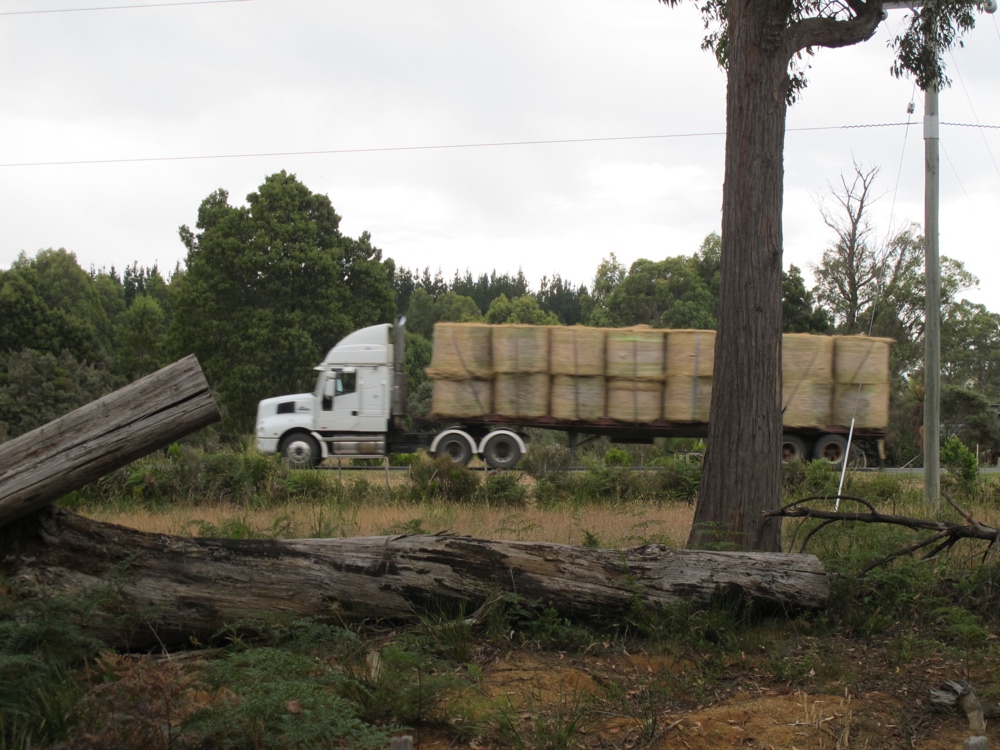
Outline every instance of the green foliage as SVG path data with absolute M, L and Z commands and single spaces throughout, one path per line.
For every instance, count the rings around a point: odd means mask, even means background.
M 9 748 L 38 746 L 63 739 L 73 727 L 75 707 L 83 695 L 85 687 L 75 672 L 98 653 L 100 644 L 80 627 L 79 623 L 86 615 L 89 603 L 67 597 L 43 598 L 26 591 L 11 592 L 4 581 L 0 584 L 0 604 L 0 747 Z
M 960 440 L 956 437 L 952 436 L 943 441 L 940 450 L 940 457 L 941 465 L 945 467 L 963 490 L 970 491 L 975 487 L 978 481 L 978 462 L 974 453 Z
M 486 322 L 492 324 L 520 324 L 543 325 L 559 325 L 559 319 L 555 313 L 543 310 L 536 297 L 526 294 L 511 300 L 505 294 L 501 294 L 491 302 L 485 317 Z
M 474 500 L 479 489 L 479 479 L 474 472 L 463 466 L 455 464 L 448 456 L 419 461 L 412 466 L 409 473 L 411 498 L 415 501 L 430 501 L 438 499 L 456 502 L 470 502 Z
M 534 496 L 538 504 L 544 507 L 563 503 L 582 504 L 592 503 L 607 504 L 645 502 L 693 502 L 697 495 L 702 469 L 701 462 L 671 457 L 659 457 L 651 463 L 651 471 L 633 471 L 627 467 L 592 464 L 587 471 L 550 471 L 536 481 Z M 633 461 L 626 451 L 612 449 L 619 452 L 612 454 L 614 461 Z
M 492 471 L 487 475 L 482 488 L 482 495 L 486 503 L 492 507 L 506 507 L 521 508 L 526 506 L 527 502 L 528 490 L 521 482 L 521 473 L 514 471 Z
M 830 331 L 830 321 L 826 311 L 819 307 L 812 293 L 806 290 L 804 280 L 798 267 L 790 265 L 787 273 L 783 272 L 782 277 L 782 331 L 788 333 L 807 333 L 824 334 Z
M 39 251 L 33 259 L 22 253 L 9 271 L 0 272 L 0 352 L 6 353 L 30 349 L 53 355 L 68 351 L 74 359 L 94 364 L 105 362 L 109 354 L 111 327 L 97 291 L 87 274 L 79 267 L 74 254 L 63 249 Z
M 592 714 L 592 698 L 575 685 L 571 686 L 564 684 L 554 697 L 545 699 L 539 690 L 534 688 L 525 693 L 520 704 L 516 706 L 509 696 L 496 717 L 498 735 L 503 747 L 525 750 L 540 748 L 547 750 L 568 750 L 579 745 L 578 735 L 585 733 L 589 725 L 595 718 Z
M 604 464 L 609 467 L 618 467 L 616 468 L 629 467 L 632 465 L 632 459 L 628 452 L 622 448 L 612 447 L 605 452 L 604 459 Z
M 555 609 L 539 601 L 531 600 L 513 593 L 506 593 L 499 598 L 497 605 L 490 611 L 487 626 L 488 634 L 494 639 L 512 640 L 520 645 L 542 650 L 582 652 L 593 646 L 598 639 L 597 635 L 586 627 L 560 615 Z
M 225 688 L 233 694 L 233 700 L 224 704 L 214 704 L 195 714 L 185 725 L 185 730 L 204 746 L 239 749 L 288 748 L 323 748 L 346 745 L 356 748 L 384 748 L 389 742 L 389 730 L 371 727 L 359 717 L 357 708 L 340 694 L 345 684 L 345 678 L 328 665 L 310 656 L 281 649 L 262 647 L 228 655 L 208 665 L 204 677 L 208 685 L 215 690 Z
M 182 226 L 181 238 L 188 250 L 185 275 L 179 280 L 171 331 L 173 354 L 195 353 L 224 407 L 226 425 L 232 430 L 247 431 L 252 426 L 257 402 L 263 397 L 303 391 L 313 385 L 313 368 L 329 346 L 354 329 L 391 320 L 395 305 L 390 279 L 394 269 L 364 233 L 357 241 L 340 234 L 339 219 L 327 197 L 313 193 L 285 171 L 270 176 L 247 200 L 247 207 L 230 206 L 227 191 L 217 190 L 203 201 L 198 213 L 197 234 Z
M 113 375 L 104 367 L 81 363 L 67 350 L 55 354 L 28 349 L 12 352 L 0 352 L 0 441 L 20 435 L 37 428 L 124 385 L 123 381 Z

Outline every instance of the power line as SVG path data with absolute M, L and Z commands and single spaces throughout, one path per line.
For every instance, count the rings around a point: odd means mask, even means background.
M 294 151 L 147 157 L 30 162 L 0 163 L 0 168 L 62 166 L 153 162 L 187 161 L 279 157 L 427 151 L 586 143 L 689 138 L 725 136 L 725 131 L 707 131 L 707 132 L 652 135 L 515 141 L 384 147 Z M 914 123 L 908 122 L 787 128 L 785 132 L 804 132 L 908 126 Z M 994 128 L 1000 130 L 1000 126 L 972 125 L 968 127 Z M 959 123 L 940 123 L 944 125 L 969 126 Z
M 166 7 L 218 4 L 240 2 L 247 2 L 251 0 L 190 0 L 183 2 L 174 2 L 130 5 L 107 6 L 40 10 L 20 11 L 10 11 L 0 12 L 0 16 L 8 16 L 42 14 L 49 14 L 96 11 Z

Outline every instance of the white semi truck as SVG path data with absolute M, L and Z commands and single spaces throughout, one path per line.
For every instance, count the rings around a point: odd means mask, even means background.
M 490 468 L 514 468 L 528 448 L 524 428 L 535 427 L 568 432 L 571 449 L 577 445 L 578 435 L 605 436 L 619 443 L 649 443 L 658 437 L 706 437 L 708 422 L 670 421 L 655 413 L 648 421 L 632 422 L 606 418 L 575 420 L 548 416 L 520 417 L 487 412 L 456 418 L 445 428 L 420 432 L 406 431 L 407 383 L 404 365 L 404 318 L 395 325 L 380 324 L 352 332 L 332 348 L 317 369 L 319 373 L 314 392 L 268 398 L 259 403 L 256 422 L 257 449 L 266 454 L 279 453 L 294 468 L 314 468 L 329 457 L 370 458 L 425 449 L 433 456 L 446 456 L 463 465 L 478 454 Z M 782 453 L 786 459 L 821 457 L 838 464 L 846 453 L 850 418 L 805 426 L 788 424 L 787 414 Z M 881 454 L 886 432 L 884 420 L 853 430 L 854 439 L 876 445 Z M 875 400 L 884 400 L 879 411 L 888 413 L 888 388 Z
M 404 318 L 395 327 L 389 324 L 374 325 L 351 333 L 332 348 L 317 369 L 319 374 L 314 392 L 265 399 L 259 402 L 256 423 L 257 449 L 266 454 L 280 453 L 293 468 L 312 468 L 328 457 L 379 457 L 394 453 L 408 453 L 424 447 L 433 455 L 448 455 L 456 462 L 465 464 L 475 455 L 481 455 L 492 468 L 512 468 L 526 451 L 526 439 L 513 429 L 474 421 L 432 433 L 406 431 L 407 384 L 404 366 Z

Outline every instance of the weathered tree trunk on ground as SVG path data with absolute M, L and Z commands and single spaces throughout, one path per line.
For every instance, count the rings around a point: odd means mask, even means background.
M 421 612 L 471 612 L 498 593 L 509 591 L 555 608 L 562 616 L 609 619 L 628 612 L 639 600 L 652 612 L 683 599 L 703 604 L 719 596 L 740 600 L 756 607 L 789 611 L 824 606 L 828 592 L 825 570 L 813 555 L 689 551 L 649 545 L 629 550 L 604 550 L 545 543 L 490 541 L 461 537 L 425 535 L 277 541 L 181 538 L 146 533 L 98 522 L 52 507 L 0 529 L 0 557 L 4 571 L 14 579 L 55 591 L 84 595 L 99 604 L 94 626 L 108 642 L 131 648 L 185 644 L 193 637 L 205 641 L 226 626 L 253 615 L 278 613 L 343 619 L 410 618 Z
M 32 512 L 111 471 L 220 419 L 220 413 L 196 358 L 189 356 L 39 428 L 0 445 L 0 527 Z

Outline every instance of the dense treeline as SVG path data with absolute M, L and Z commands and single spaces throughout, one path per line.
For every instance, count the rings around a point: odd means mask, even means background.
M 636 260 L 627 269 L 612 252 L 597 267 L 591 284 L 578 286 L 555 273 L 533 288 L 521 271 L 473 275 L 469 270 L 446 279 L 440 270 L 398 268 L 365 234 L 353 239 L 339 231 L 340 218 L 326 196 L 314 194 L 292 175 L 282 172 L 267 177 L 245 206 L 232 205 L 223 189 L 202 200 L 195 227 L 178 230 L 187 252 L 184 264 L 165 276 L 157 266 L 82 270 L 71 251 L 50 249 L 20 256 L 9 270 L 0 271 L 0 440 L 16 436 L 190 352 L 197 355 L 225 411 L 224 432 L 234 435 L 250 431 L 259 398 L 312 389 L 315 365 L 329 348 L 351 330 L 406 315 L 412 409 L 417 412 L 428 407 L 429 387 L 422 370 L 429 363 L 433 325 L 440 321 L 609 326 L 647 325 L 665 328 L 714 328 L 718 296 L 720 237 L 711 233 L 693 254 Z M 834 196 L 841 211 L 823 214 L 835 237 L 813 270 L 817 285 L 808 290 L 801 270 L 792 264 L 782 276 L 784 327 L 787 332 L 866 333 L 894 338 L 893 459 L 905 462 L 917 454 L 923 347 L 923 239 L 912 225 L 882 244 L 873 241 L 865 207 L 876 169 L 858 176 Z M 1000 315 L 960 297 L 977 280 L 957 261 L 943 262 L 942 314 L 943 407 L 945 427 L 973 446 L 1000 449 L 1000 426 L 989 404 L 1000 401 Z

